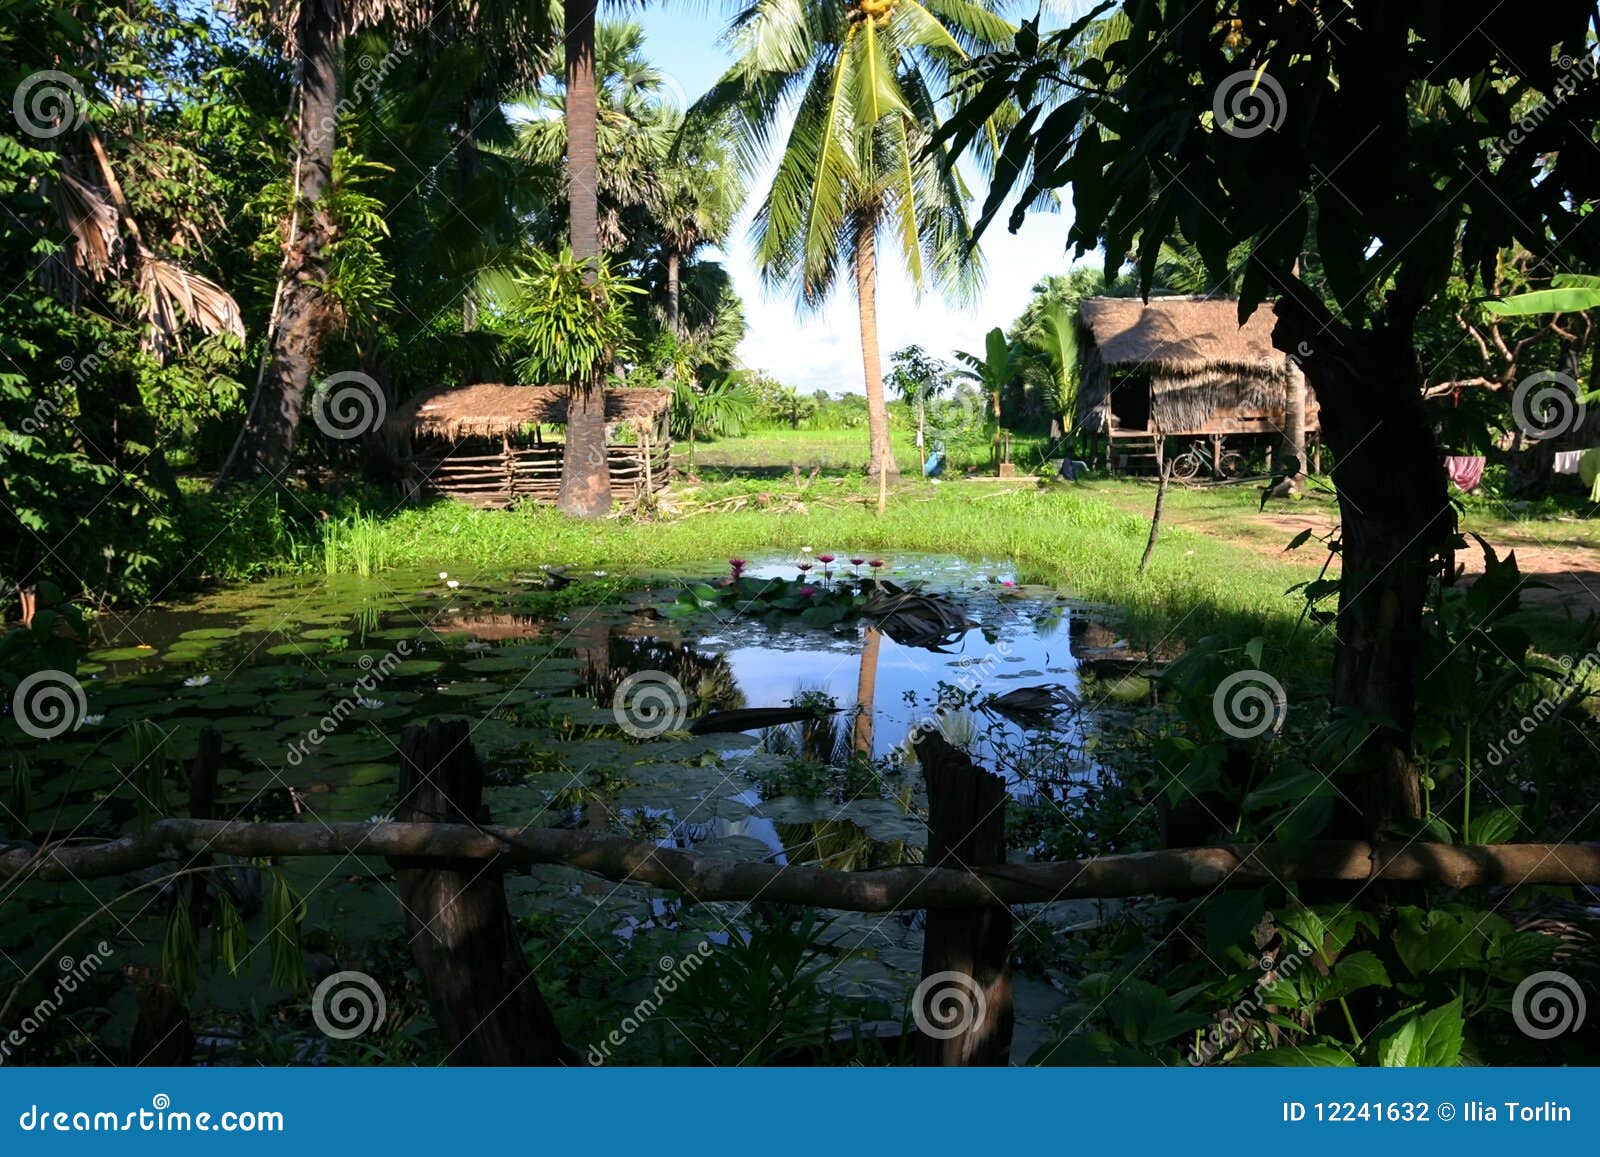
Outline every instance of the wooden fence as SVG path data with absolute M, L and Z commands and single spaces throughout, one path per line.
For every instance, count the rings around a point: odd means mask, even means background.
M 192 870 L 219 854 L 253 858 L 360 855 L 386 858 L 393 868 L 415 958 L 453 1064 L 578 1064 L 577 1055 L 563 1043 L 517 939 L 501 879 L 506 869 L 538 863 L 564 864 L 613 881 L 649 885 L 677 892 L 688 901 L 760 901 L 868 912 L 928 909 L 922 966 L 924 978 L 956 972 L 977 983 L 985 1014 L 948 1038 L 919 1037 L 914 1054 L 921 1065 L 1006 1064 L 1012 1021 L 1010 961 L 1011 905 L 1151 894 L 1183 896 L 1274 882 L 1428 882 L 1455 887 L 1600 884 L 1600 844 L 1454 845 L 1427 843 L 1391 845 L 1338 841 L 1190 848 L 1034 864 L 1004 864 L 1005 784 L 933 733 L 916 741 L 931 804 L 925 864 L 856 872 L 760 862 L 734 862 L 599 833 L 494 825 L 482 804 L 483 770 L 464 720 L 407 726 L 402 738 L 398 805 L 393 823 L 225 822 L 212 818 L 221 744 L 215 731 L 203 731 L 191 776 L 190 818 L 157 820 L 142 831 L 102 843 L 0 844 L 0 879 L 60 881 L 116 876 L 171 862 Z

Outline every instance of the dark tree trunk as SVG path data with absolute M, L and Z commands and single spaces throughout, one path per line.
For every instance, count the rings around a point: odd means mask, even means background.
M 1441 574 L 1456 529 L 1442 460 L 1422 403 L 1420 372 L 1409 326 L 1358 331 L 1304 317 L 1280 304 L 1275 340 L 1282 350 L 1308 349 L 1303 371 L 1319 402 L 1322 434 L 1337 459 L 1332 471 L 1340 504 L 1342 561 L 1333 680 L 1333 706 L 1354 712 L 1372 729 L 1359 755 L 1359 782 L 1340 785 L 1354 805 L 1336 818 L 1336 831 L 1358 831 L 1375 837 L 1387 828 L 1402 827 L 1421 816 L 1420 782 L 1410 751 L 1424 605 L 1431 580 Z
M 680 269 L 681 261 L 679 253 L 675 250 L 668 250 L 666 257 L 667 321 L 669 330 L 675 335 L 681 336 L 680 316 Z
M 1152 557 L 1162 525 L 1165 501 L 1170 481 L 1172 470 L 1171 464 L 1166 460 L 1164 452 L 1164 439 L 1158 435 L 1156 439 L 1156 451 L 1159 481 L 1148 539 L 1138 567 L 1138 574 L 1142 576 L 1145 572 Z
M 929 909 L 926 916 L 921 982 L 915 995 L 920 998 L 916 1061 L 923 1066 L 1002 1066 L 1008 1064 L 1014 1021 L 1010 948 L 1013 929 L 1013 912 L 997 902 L 995 906 L 973 910 Z M 927 785 L 929 813 L 926 861 L 931 867 L 970 868 L 1005 863 L 1005 780 L 978 767 L 964 752 L 947 743 L 937 731 L 929 730 L 915 737 L 914 746 Z
M 269 337 L 269 348 L 245 424 L 219 475 L 219 483 L 234 478 L 279 478 L 289 467 L 305 395 L 323 343 L 339 322 L 338 306 L 319 288 L 326 275 L 325 250 L 334 237 L 334 224 L 322 200 L 331 182 L 336 136 L 341 15 L 339 0 L 302 0 L 299 25 L 301 109 L 295 139 L 299 182 L 296 231 L 288 244 L 280 274 L 277 325 Z
M 600 256 L 596 172 L 597 140 L 596 120 L 595 41 L 596 0 L 565 0 L 566 115 L 570 245 L 575 258 L 591 263 L 587 276 L 595 277 Z M 606 437 L 601 367 L 597 368 L 588 380 L 570 385 L 567 434 L 557 506 L 565 513 L 584 518 L 600 518 L 610 510 L 612 497 L 605 448 Z
M 552 1014 L 527 963 L 515 923 L 509 913 L 500 869 L 492 863 L 394 860 L 395 880 L 413 953 L 441 1033 L 449 1049 L 445 1062 L 457 1065 L 547 1065 L 574 1062 L 577 1056 L 563 1044 Z M 412 725 L 404 731 L 396 821 L 481 824 L 490 820 L 482 804 L 483 773 L 464 721 L 436 721 L 425 726 Z

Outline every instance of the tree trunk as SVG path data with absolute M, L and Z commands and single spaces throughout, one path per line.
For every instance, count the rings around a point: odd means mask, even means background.
M 873 755 L 875 691 L 882 632 L 877 626 L 866 629 L 858 671 L 857 712 L 852 727 L 852 751 L 869 757 Z
M 405 915 L 409 942 L 441 1035 L 448 1048 L 445 1062 L 457 1065 L 543 1065 L 571 1063 L 577 1057 L 565 1046 L 524 954 L 519 931 L 509 911 L 500 866 L 462 861 L 416 861 L 394 860 L 396 889 Z M 403 734 L 397 821 L 472 825 L 489 821 L 482 803 L 483 771 L 465 721 L 439 721 L 407 727 Z
M 997 904 L 975 910 L 929 909 L 926 914 L 921 981 L 914 995 L 917 1026 L 916 1064 L 924 1066 L 1007 1065 L 1013 1032 L 1014 1014 L 1010 949 L 1014 919 L 1010 908 Z M 927 784 L 929 810 L 926 861 L 932 867 L 972 869 L 1005 863 L 1005 780 L 978 767 L 965 753 L 947 743 L 935 729 L 917 735 L 913 744 Z
M 1371 729 L 1359 756 L 1360 785 L 1342 788 L 1356 808 L 1337 817 L 1335 832 L 1357 830 L 1373 835 L 1421 816 L 1420 783 L 1410 752 L 1425 598 L 1456 528 L 1442 461 L 1422 404 L 1418 363 L 1409 327 L 1357 331 L 1303 317 L 1280 304 L 1275 340 L 1281 349 L 1311 349 L 1303 368 L 1320 406 L 1322 435 L 1337 457 L 1333 472 L 1341 514 L 1342 565 L 1333 676 L 1333 707 L 1355 713 Z
M 1286 428 L 1284 432 L 1283 451 L 1298 464 L 1292 474 L 1296 487 L 1307 473 L 1306 442 L 1306 377 L 1298 362 L 1291 358 L 1288 371 L 1286 407 Z
M 1159 478 L 1149 535 L 1137 572 L 1140 577 L 1144 574 L 1152 557 L 1162 525 L 1165 501 L 1172 472 L 1171 463 L 1166 460 L 1164 452 L 1164 439 L 1159 434 L 1156 439 L 1156 452 Z
M 334 159 L 341 15 L 338 0 L 303 0 L 299 28 L 301 109 L 296 132 L 298 195 L 279 279 L 277 325 L 268 335 L 269 346 L 246 421 L 219 475 L 219 483 L 234 478 L 279 477 L 288 469 L 305 395 L 324 340 L 339 325 L 339 308 L 319 287 L 327 275 L 325 252 L 336 230 L 322 199 L 331 181 Z
M 600 257 L 596 172 L 597 141 L 596 130 L 595 36 L 596 0 L 565 0 L 566 115 L 570 245 L 576 259 L 590 263 L 585 276 L 594 279 Z M 602 368 L 597 366 L 587 381 L 570 384 L 567 435 L 557 507 L 565 513 L 584 518 L 601 518 L 610 510 L 612 498 L 605 448 L 604 392 L 601 383 Z
M 682 332 L 680 321 L 680 254 L 675 250 L 669 250 L 666 257 L 667 287 L 667 322 L 669 330 L 674 336 L 681 336 Z
M 891 444 L 877 331 L 876 298 L 875 223 L 869 215 L 863 215 L 856 225 L 856 242 L 854 258 L 870 441 L 869 473 L 877 479 L 886 471 L 888 476 L 897 480 L 899 475 Z

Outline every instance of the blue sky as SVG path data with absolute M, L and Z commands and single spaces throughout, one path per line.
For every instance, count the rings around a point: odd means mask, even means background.
M 1030 214 L 1018 234 L 1007 233 L 1003 220 L 992 226 L 981 244 L 987 272 L 985 288 L 975 304 L 962 308 L 927 292 L 919 302 L 895 257 L 880 250 L 878 317 L 885 369 L 890 353 L 908 344 L 920 344 L 936 355 L 947 357 L 954 349 L 982 350 L 983 336 L 991 327 L 1008 325 L 1021 310 L 1034 283 L 1045 274 L 1064 271 L 1072 264 L 1065 240 L 1071 217 L 1069 207 L 1056 214 Z M 751 257 L 748 236 L 749 217 L 765 188 L 759 181 L 752 190 L 751 205 L 735 228 L 726 263 L 745 302 L 750 329 L 740 352 L 746 364 L 805 390 L 862 391 L 863 374 L 854 294 L 845 282 L 820 312 L 797 314 L 793 296 L 764 289 Z M 646 30 L 645 54 L 669 79 L 666 89 L 676 99 L 692 101 L 705 91 L 731 59 L 718 40 L 728 18 L 715 6 L 652 5 L 628 16 Z M 984 195 L 982 180 L 968 177 L 976 198 Z

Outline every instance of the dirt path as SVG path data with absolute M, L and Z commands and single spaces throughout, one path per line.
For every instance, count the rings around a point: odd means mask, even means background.
M 1581 524 L 1579 519 L 1562 518 L 1478 531 L 1501 557 L 1514 550 L 1523 576 L 1542 585 L 1531 585 L 1524 590 L 1524 602 L 1529 605 L 1566 609 L 1579 619 L 1592 612 L 1600 615 L 1600 549 L 1583 543 L 1578 536 L 1565 531 L 1564 523 Z M 1297 534 L 1308 529 L 1316 536 L 1326 535 L 1336 523 L 1332 506 L 1307 503 L 1304 510 L 1271 510 L 1258 514 L 1233 510 L 1173 508 L 1170 503 L 1166 519 L 1189 530 L 1238 543 L 1265 556 L 1282 559 L 1285 545 Z M 1483 572 L 1483 554 L 1469 536 L 1469 549 L 1457 555 L 1457 564 L 1464 567 L 1468 579 Z M 1316 552 L 1314 542 L 1302 548 L 1308 557 Z M 1476 530 L 1469 521 L 1465 530 Z M 1133 505 L 1119 502 L 1127 510 Z

